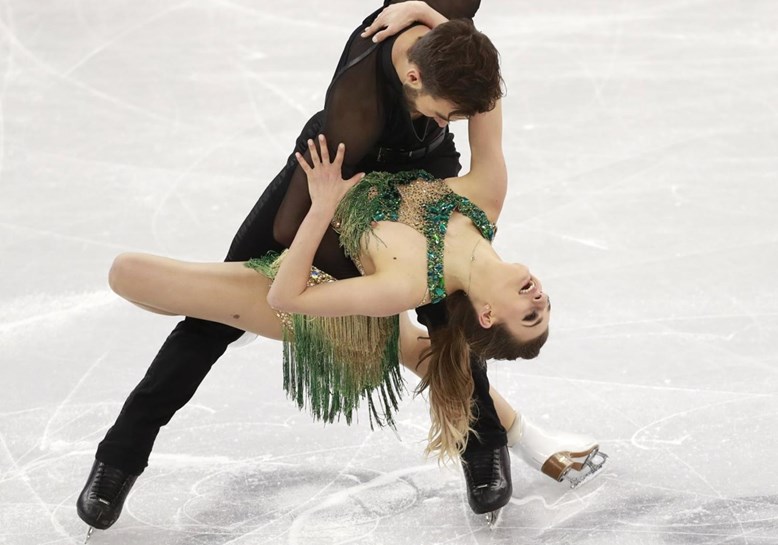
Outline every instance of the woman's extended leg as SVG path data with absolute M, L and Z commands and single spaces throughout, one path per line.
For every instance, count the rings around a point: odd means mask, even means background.
M 109 274 L 109 283 L 114 292 L 131 302 L 153 312 L 176 315 L 183 315 L 221 323 L 274 339 L 282 339 L 281 325 L 274 310 L 269 306 L 266 299 L 271 280 L 238 262 L 216 263 L 191 263 L 148 254 L 126 253 L 116 257 Z

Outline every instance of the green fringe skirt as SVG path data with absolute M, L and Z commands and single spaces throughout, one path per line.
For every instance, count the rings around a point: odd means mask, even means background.
M 399 316 L 377 318 L 364 316 L 318 317 L 276 312 L 284 325 L 283 374 L 283 386 L 289 397 L 295 400 L 299 408 L 306 408 L 316 419 L 331 423 L 342 416 L 350 424 L 362 400 L 367 403 L 371 427 L 388 425 L 394 427 L 393 413 L 397 410 L 400 398 L 405 388 L 399 367 Z M 271 279 L 275 277 L 284 254 L 270 253 L 262 258 L 252 259 L 245 265 Z M 337 280 L 313 266 L 308 286 Z

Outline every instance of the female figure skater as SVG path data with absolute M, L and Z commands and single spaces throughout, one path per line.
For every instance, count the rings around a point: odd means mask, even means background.
M 161 259 L 128 255 L 118 258 L 111 274 L 112 286 L 129 299 L 158 312 L 189 315 L 170 336 L 146 376 L 129 397 L 118 419 L 101 444 L 90 475 L 78 501 L 78 514 L 90 525 L 104 530 L 116 521 L 128 492 L 145 465 L 157 432 L 187 400 L 229 341 L 235 339 L 242 329 L 251 329 L 252 317 L 235 312 L 225 315 L 222 310 L 196 306 L 203 291 L 181 295 L 190 286 L 173 283 L 174 291 L 156 290 L 165 272 Z M 366 398 L 374 410 L 370 413 L 381 423 L 381 413 L 389 420 L 399 385 L 396 360 L 389 351 L 379 373 L 358 350 L 347 352 L 349 346 L 381 345 L 370 340 L 397 329 L 389 319 L 389 327 L 372 327 L 370 322 L 361 319 L 301 318 L 284 314 L 284 322 L 292 327 L 279 328 L 274 313 L 255 308 L 254 320 L 264 316 L 268 321 L 254 324 L 254 331 L 277 338 L 286 335 L 286 387 L 302 405 L 307 404 L 318 416 L 330 420 L 342 412 L 348 420 L 360 398 Z M 449 393 L 453 399 L 458 399 L 462 415 L 470 408 L 461 396 L 474 381 L 479 418 L 473 425 L 475 438 L 462 457 L 470 505 L 476 513 L 484 513 L 506 504 L 511 493 L 508 453 L 495 430 L 507 429 L 508 443 L 536 469 L 556 479 L 569 478 L 597 451 L 597 443 L 592 438 L 540 429 L 518 413 L 490 387 L 476 356 L 472 357 L 470 377 Z M 449 137 L 444 140 L 448 146 L 435 147 L 445 132 L 428 131 L 434 119 L 428 118 L 422 132 L 425 137 L 420 150 L 400 153 L 372 143 L 380 135 L 391 133 L 390 143 L 408 149 L 394 134 L 398 129 L 378 131 L 376 124 L 366 124 L 362 106 L 372 104 L 378 113 L 385 112 L 380 99 L 387 89 L 372 94 L 347 74 L 362 74 L 362 82 L 377 82 L 376 69 L 391 83 L 400 73 L 396 63 L 403 59 L 396 47 L 378 48 L 382 62 L 367 62 L 375 57 L 347 53 L 351 45 L 362 47 L 363 41 L 350 39 L 342 60 L 363 59 L 358 65 L 348 64 L 346 75 L 339 70 L 327 95 L 329 103 L 346 109 L 329 111 L 326 126 L 318 129 L 340 139 L 347 135 L 352 164 L 365 153 L 378 151 L 377 159 L 366 162 L 364 168 L 397 171 L 389 166 L 402 159 L 407 168 L 428 168 L 442 177 L 453 176 L 459 171 L 457 156 Z M 289 245 L 309 205 L 306 177 L 292 159 L 259 201 L 242 227 L 230 251 L 231 259 L 246 259 L 274 247 L 280 249 Z M 420 2 L 393 5 L 365 21 L 369 26 L 362 36 L 377 32 L 382 36 L 405 31 L 413 20 L 420 20 L 430 27 L 438 26 L 442 18 Z M 389 88 L 405 95 L 410 114 L 397 100 L 398 114 L 386 107 L 386 119 L 398 120 L 413 117 L 414 127 L 408 135 L 418 138 L 416 114 L 432 116 L 443 127 L 459 107 L 448 101 L 430 101 L 431 94 L 412 88 L 413 94 L 399 80 Z M 419 374 L 426 377 L 427 364 L 436 358 L 419 359 L 429 347 L 429 341 L 420 337 L 424 334 L 402 320 L 402 359 Z M 342 258 L 337 238 L 325 236 L 330 251 L 320 252 L 329 271 L 342 278 L 358 273 L 352 264 Z M 418 314 L 429 329 L 435 329 L 436 346 L 447 346 L 442 335 L 451 329 L 438 327 L 446 321 L 443 305 L 427 305 Z M 209 274 L 207 267 L 181 265 L 192 277 L 173 267 L 168 268 L 197 287 L 196 279 Z M 221 268 L 209 277 L 229 283 L 258 281 L 229 275 Z M 448 16 L 472 16 L 478 4 L 470 11 L 446 1 L 438 7 L 454 10 Z M 348 338 L 349 342 L 323 343 L 321 332 Z M 361 365 L 320 365 L 329 359 L 357 362 Z M 263 230 L 272 232 L 280 244 L 266 245 Z M 244 303 L 254 300 L 264 304 L 263 286 Z M 283 222 L 274 221 L 279 200 L 283 200 Z M 133 280 L 135 274 L 154 277 L 148 285 Z M 269 262 L 254 262 L 270 274 L 274 268 Z M 334 101 L 343 94 L 333 90 L 333 86 L 354 99 Z M 237 329 L 199 319 L 211 317 Z M 439 281 L 430 293 L 447 291 Z M 427 84 L 435 79 L 432 72 L 424 72 Z M 468 70 L 465 75 L 478 79 L 482 74 Z M 471 260 L 484 249 L 472 247 Z M 316 134 L 312 123 L 302 134 Z M 401 14 L 403 7 L 415 8 L 405 15 Z M 416 26 L 407 32 L 417 38 Z M 381 394 L 373 404 L 373 390 Z M 446 443 L 458 443 L 455 436 Z M 351 252 L 358 259 L 359 249 Z M 428 273 L 436 275 L 434 266 Z M 330 388 L 332 380 L 338 387 Z
M 470 424 L 472 384 L 467 351 L 471 349 L 484 358 L 508 359 L 535 357 L 547 338 L 550 305 L 540 283 L 524 265 L 504 263 L 490 245 L 508 184 L 501 144 L 501 107 L 499 103 L 493 110 L 470 118 L 471 170 L 464 176 L 437 180 L 423 172 L 357 175 L 344 183 L 340 175 L 345 147 L 339 146 L 332 163 L 324 136 L 319 137 L 320 150 L 310 141 L 311 166 L 299 155 L 298 160 L 307 175 L 312 205 L 283 260 L 253 260 L 247 263 L 194 264 L 143 254 L 120 254 L 110 273 L 110 285 L 119 295 L 146 309 L 167 314 L 181 314 L 224 323 L 268 337 L 286 340 L 287 390 L 319 417 L 330 421 L 342 413 L 348 419 L 361 398 L 367 398 L 376 420 L 390 419 L 398 387 L 399 313 L 446 297 L 447 325 L 430 324 L 430 349 L 422 388 L 429 387 L 432 422 L 427 451 L 445 458 L 456 458 L 464 449 Z M 364 276 L 334 282 L 312 267 L 313 255 L 331 221 L 337 228 L 346 252 L 364 272 Z M 323 317 L 317 322 L 304 316 Z M 419 361 L 404 362 L 415 368 Z

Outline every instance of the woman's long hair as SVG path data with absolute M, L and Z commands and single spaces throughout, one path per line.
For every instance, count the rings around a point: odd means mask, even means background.
M 471 301 L 463 291 L 457 291 L 446 297 L 447 322 L 445 326 L 430 329 L 430 347 L 421 359 L 429 358 L 428 370 L 417 389 L 417 393 L 429 389 L 431 424 L 425 454 L 435 454 L 443 461 L 456 459 L 464 450 L 474 417 L 472 408 L 474 387 L 471 366 L 471 352 L 480 359 L 474 364 L 483 364 L 488 359 L 531 359 L 537 356 L 548 335 L 548 330 L 534 340 L 525 343 L 519 342 L 501 322 L 487 329 L 481 326 Z

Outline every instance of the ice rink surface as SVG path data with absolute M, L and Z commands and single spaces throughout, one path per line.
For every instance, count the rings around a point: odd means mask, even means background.
M 543 0 L 485 0 L 476 21 L 500 49 L 507 88 L 504 142 L 511 188 L 495 244 L 505 257 L 531 266 L 555 301 L 551 337 L 539 360 L 490 364 L 491 381 L 515 406 L 544 426 L 594 434 L 612 458 L 601 477 L 572 492 L 513 459 L 514 494 L 497 529 L 490 530 L 467 506 L 462 471 L 422 459 L 428 419 L 425 399 L 406 396 L 397 431 L 370 431 L 366 417 L 356 426 L 317 424 L 286 400 L 281 389 L 279 344 L 264 340 L 226 353 L 189 404 L 161 433 L 146 473 L 139 479 L 116 526 L 91 538 L 94 545 L 358 544 L 778 544 L 778 281 L 778 4 L 772 0 Z M 221 260 L 238 225 L 283 162 L 303 122 L 323 104 L 325 88 L 348 33 L 377 5 L 366 0 L 296 3 L 264 0 L 1 0 L 0 13 L 0 544 L 61 545 L 82 543 L 86 528 L 76 515 L 75 502 L 93 460 L 94 449 L 176 320 L 146 314 L 111 294 L 105 278 L 115 254 L 131 249 L 202 261 Z M 465 122 L 454 125 L 460 149 L 467 151 Z

